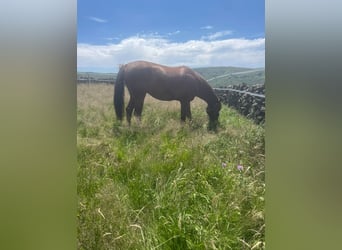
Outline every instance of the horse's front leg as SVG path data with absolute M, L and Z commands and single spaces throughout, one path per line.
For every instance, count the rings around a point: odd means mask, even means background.
M 187 108 L 187 112 L 186 115 L 189 120 L 193 119 L 192 118 L 191 112 L 190 101 Z
M 185 122 L 187 116 L 190 120 L 191 118 L 190 101 L 181 101 L 181 121 L 184 122 Z

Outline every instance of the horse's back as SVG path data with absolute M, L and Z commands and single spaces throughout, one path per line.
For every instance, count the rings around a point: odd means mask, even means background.
M 125 68 L 126 79 L 130 79 L 134 78 L 136 80 L 153 80 L 157 79 L 162 81 L 161 84 L 170 81 L 170 82 L 189 81 L 194 80 L 192 81 L 197 81 L 202 77 L 188 67 L 184 66 L 171 67 L 163 65 L 145 61 L 133 61 L 135 62 L 128 63 Z

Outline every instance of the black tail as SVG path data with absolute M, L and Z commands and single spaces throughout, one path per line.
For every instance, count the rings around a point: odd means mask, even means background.
M 115 82 L 114 97 L 114 106 L 117 118 L 117 119 L 121 120 L 123 119 L 124 109 L 124 84 L 125 86 L 124 77 L 124 71 L 125 65 L 121 66 L 119 71 Z

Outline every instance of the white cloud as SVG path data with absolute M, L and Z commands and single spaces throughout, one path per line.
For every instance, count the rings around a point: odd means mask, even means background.
M 134 36 L 122 40 L 116 44 L 99 45 L 81 44 L 77 44 L 77 64 L 78 68 L 112 68 L 115 73 L 119 64 L 127 63 L 136 60 L 146 60 L 171 66 L 182 65 L 186 65 L 192 67 L 221 66 L 261 67 L 264 67 L 265 57 L 265 38 L 251 39 L 237 38 L 233 39 L 217 40 L 192 40 L 185 42 L 172 42 L 164 38 L 158 37 L 148 37 Z
M 99 18 L 91 16 L 87 18 L 91 19 L 90 20 L 100 23 L 105 23 L 108 21 L 100 18 Z
M 229 30 L 224 30 L 226 31 L 221 31 L 211 34 L 210 34 L 206 36 L 202 36 L 202 39 L 209 40 L 214 40 L 221 37 L 228 35 L 231 35 L 233 32 Z
M 117 40 L 121 39 L 118 37 L 107 37 L 103 39 L 106 39 L 104 40 L 111 41 Z
M 167 35 L 171 36 L 172 35 L 176 35 L 180 33 L 180 30 L 175 30 L 177 31 L 167 33 Z
M 201 29 L 213 29 L 214 27 L 210 25 L 205 26 L 199 28 Z

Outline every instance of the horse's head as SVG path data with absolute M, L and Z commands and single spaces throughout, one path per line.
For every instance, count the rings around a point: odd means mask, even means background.
M 213 103 L 209 104 L 206 110 L 207 113 L 209 117 L 209 129 L 213 129 L 215 130 L 218 124 L 219 113 L 221 109 L 221 104 L 219 100 L 218 99 Z

